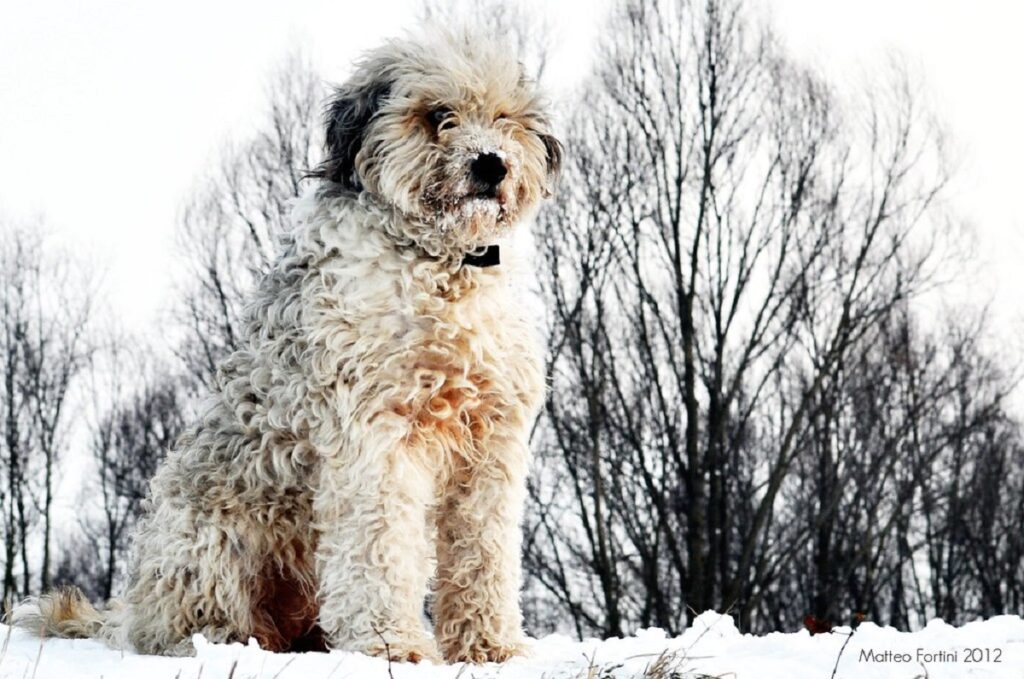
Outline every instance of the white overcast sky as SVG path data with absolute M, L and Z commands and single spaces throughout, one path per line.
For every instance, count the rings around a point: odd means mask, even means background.
M 267 72 L 294 46 L 302 47 L 330 80 L 343 80 L 353 57 L 385 36 L 413 27 L 417 2 L 398 0 L 261 2 L 180 1 L 168 3 L 114 1 L 0 0 L 0 214 L 12 217 L 43 215 L 58 238 L 65 238 L 106 266 L 109 302 L 131 328 L 151 326 L 170 299 L 169 283 L 176 264 L 172 233 L 183 198 L 226 137 L 243 136 L 259 118 Z M 1024 2 L 1000 0 L 752 0 L 772 13 L 776 27 L 797 58 L 811 62 L 835 80 L 863 79 L 895 49 L 924 77 L 936 108 L 960 152 L 960 170 L 952 195 L 954 205 L 975 224 L 981 265 L 968 287 L 977 300 L 994 294 L 1001 327 L 1019 331 L 1024 310 L 1019 261 L 1024 253 L 1024 210 L 1021 206 L 1024 104 L 1022 92 Z M 559 51 L 552 55 L 549 89 L 568 87 L 586 68 L 600 15 L 591 1 L 541 2 L 558 39 Z

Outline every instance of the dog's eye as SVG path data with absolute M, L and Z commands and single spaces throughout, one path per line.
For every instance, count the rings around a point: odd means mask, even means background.
M 453 113 L 451 108 L 442 106 L 435 108 L 428 112 L 427 116 L 427 120 L 434 129 L 439 129 L 442 124 L 450 119 Z

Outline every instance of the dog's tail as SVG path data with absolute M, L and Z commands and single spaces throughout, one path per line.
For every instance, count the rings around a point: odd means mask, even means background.
M 12 626 L 21 628 L 43 637 L 78 638 L 93 638 L 101 636 L 107 614 L 96 609 L 77 587 L 61 587 L 49 593 L 36 597 L 31 597 L 16 605 L 9 613 L 8 620 Z

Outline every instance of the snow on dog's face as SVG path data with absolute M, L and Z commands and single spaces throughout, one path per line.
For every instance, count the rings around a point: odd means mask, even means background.
M 551 133 L 538 94 L 520 65 L 500 42 L 441 34 L 428 42 L 394 41 L 366 56 L 351 79 L 337 90 L 327 112 L 326 159 L 316 174 L 351 192 L 367 192 L 403 213 L 402 231 L 394 236 L 411 240 L 432 255 L 466 252 L 492 242 L 549 194 L 560 162 L 561 146 Z

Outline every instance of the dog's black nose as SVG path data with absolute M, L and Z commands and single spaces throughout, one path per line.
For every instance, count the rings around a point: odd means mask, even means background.
M 497 154 L 491 153 L 482 153 L 471 164 L 471 172 L 474 178 L 486 184 L 490 187 L 497 187 L 507 174 L 507 169 L 503 160 Z

